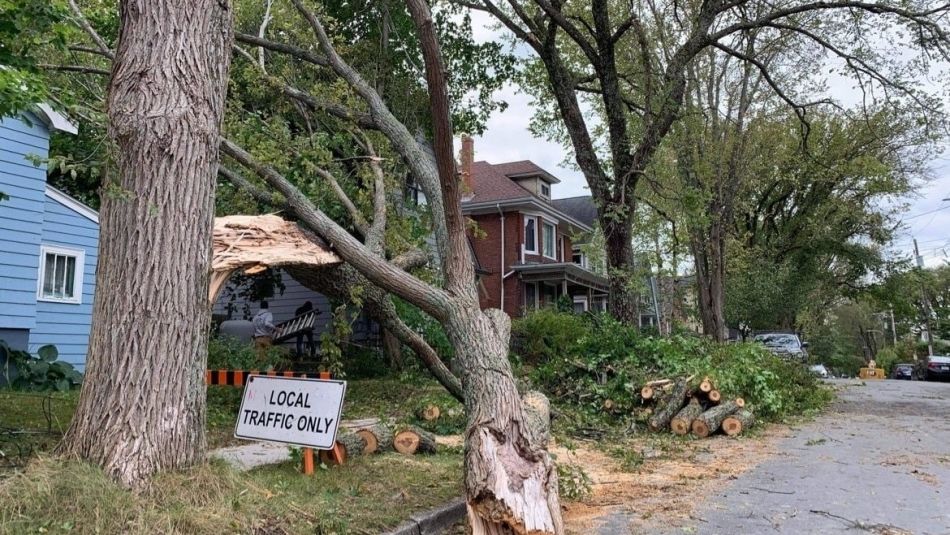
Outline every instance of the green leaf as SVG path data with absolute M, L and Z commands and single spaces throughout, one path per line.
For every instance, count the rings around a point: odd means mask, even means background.
M 70 390 L 71 386 L 71 382 L 67 379 L 61 379 L 55 383 L 56 390 L 61 392 Z
M 48 345 L 50 344 L 40 347 L 37 353 L 42 360 L 46 362 L 51 362 L 55 361 L 58 357 L 58 351 L 54 345 Z

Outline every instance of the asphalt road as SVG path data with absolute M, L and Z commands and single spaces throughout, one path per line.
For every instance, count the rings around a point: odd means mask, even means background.
M 950 383 L 939 383 L 884 380 L 872 382 L 840 381 L 839 399 L 828 413 L 799 429 L 781 444 L 779 454 L 723 487 L 721 493 L 709 497 L 695 513 L 693 525 L 668 533 L 713 534 L 855 534 L 906 535 L 950 534 Z

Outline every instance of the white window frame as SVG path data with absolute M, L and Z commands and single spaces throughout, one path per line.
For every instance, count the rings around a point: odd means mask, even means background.
M 534 216 L 524 216 L 524 233 L 525 237 L 523 245 L 524 251 L 526 253 L 535 254 L 539 254 L 539 229 L 538 218 Z M 530 250 L 527 246 L 528 227 L 529 221 L 534 221 L 534 248 Z
M 542 220 L 541 241 L 542 241 L 541 246 L 542 255 L 545 257 L 553 260 L 557 260 L 556 253 L 557 255 L 557 226 Z M 552 250 L 550 255 L 544 251 L 546 241 L 544 237 L 544 230 L 550 227 L 552 231 Z
M 583 312 L 589 312 L 589 304 L 587 296 L 575 296 L 573 299 L 573 304 L 583 304 Z
M 73 304 L 82 304 L 83 283 L 85 264 L 85 250 L 59 246 L 45 245 L 41 245 L 40 249 L 38 273 L 37 286 L 37 301 Z M 70 298 L 60 298 L 43 295 L 43 285 L 45 277 L 46 263 L 45 261 L 47 254 L 60 255 L 76 258 L 76 268 L 74 273 L 73 282 L 74 296 Z

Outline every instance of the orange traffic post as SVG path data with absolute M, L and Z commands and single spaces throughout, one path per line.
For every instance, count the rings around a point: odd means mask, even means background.
M 332 448 L 327 452 L 329 457 L 332 462 L 338 465 L 342 465 L 345 460 L 345 452 L 339 443 L 335 443 Z M 325 380 L 329 380 L 331 377 L 330 371 L 319 371 L 319 379 Z
M 313 475 L 314 471 L 314 453 L 312 448 L 306 447 L 302 450 L 303 460 L 303 471 L 304 475 Z

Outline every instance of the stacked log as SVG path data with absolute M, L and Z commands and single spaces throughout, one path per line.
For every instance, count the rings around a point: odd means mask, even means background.
M 724 433 L 730 436 L 736 436 L 753 426 L 755 421 L 754 416 L 751 411 L 745 409 L 741 409 L 723 420 L 721 427 Z
M 376 424 L 371 426 L 359 429 L 355 433 L 364 439 L 365 445 L 363 452 L 366 455 L 388 451 L 393 447 L 393 433 L 388 427 L 382 424 Z
M 679 435 L 687 435 L 690 431 L 693 420 L 699 416 L 703 411 L 702 407 L 699 402 L 698 398 L 693 397 L 687 405 L 681 409 L 671 421 L 670 427 L 673 433 Z
M 694 419 L 691 426 L 692 433 L 698 437 L 704 438 L 710 435 L 719 429 L 724 419 L 736 412 L 740 408 L 735 401 L 727 401 L 706 411 Z
M 745 409 L 745 402 L 743 398 L 724 400 L 723 394 L 716 386 L 711 378 L 707 376 L 702 379 L 694 389 L 689 388 L 690 377 L 673 380 L 666 379 L 647 383 L 639 390 L 645 406 L 637 410 L 640 417 L 649 412 L 648 426 L 652 431 L 668 430 L 677 435 L 685 435 L 691 433 L 698 438 L 705 438 L 720 430 L 730 436 L 737 436 L 752 426 L 755 421 L 754 416 L 750 410 Z
M 416 417 L 420 420 L 430 422 L 437 420 L 441 414 L 441 409 L 436 405 L 430 403 L 416 409 Z
M 393 438 L 393 446 L 396 451 L 405 455 L 436 453 L 436 444 L 435 435 L 416 426 L 409 426 L 402 429 L 395 434 Z

